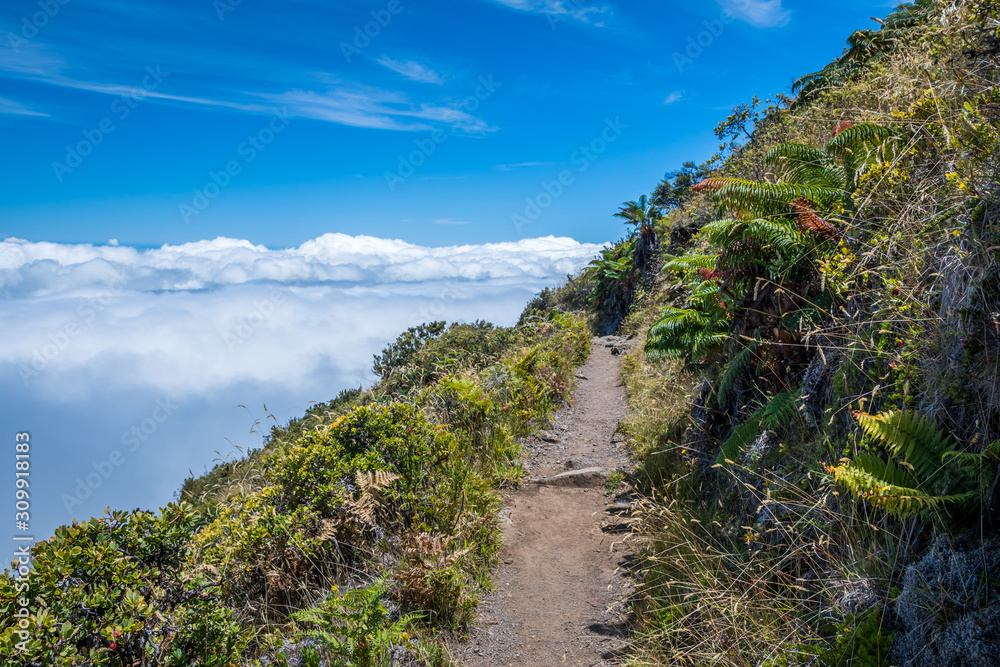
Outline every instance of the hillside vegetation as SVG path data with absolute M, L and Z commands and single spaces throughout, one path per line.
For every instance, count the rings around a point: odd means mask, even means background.
M 634 602 L 634 665 L 1000 665 L 1000 540 L 996 539 L 1000 485 L 1000 300 L 1000 203 L 997 178 L 1000 149 L 1000 20 L 997 2 L 977 1 L 907 3 L 874 28 L 853 33 L 843 57 L 796 82 L 796 96 L 742 104 L 715 132 L 723 143 L 719 154 L 701 166 L 689 163 L 660 183 L 649 199 L 624 205 L 634 221 L 640 206 L 652 232 L 633 232 L 592 265 L 598 323 L 612 323 L 644 343 L 625 363 L 632 410 L 626 427 L 640 466 L 632 481 L 642 496 L 637 512 L 646 541 L 639 591 Z
M 589 356 L 590 337 L 583 318 L 552 312 L 509 329 L 478 322 L 467 325 L 426 324 L 406 331 L 374 361 L 381 380 L 372 390 L 349 390 L 282 428 L 273 428 L 264 448 L 184 483 L 180 500 L 156 513 L 118 511 L 58 530 L 53 538 L 34 547 L 32 574 L 19 580 L 8 570 L 0 580 L 0 662 L 6 666 L 60 665 L 156 666 L 449 664 L 440 636 L 466 626 L 498 557 L 500 489 L 517 483 L 522 476 L 520 439 L 542 426 L 571 391 L 575 367 Z

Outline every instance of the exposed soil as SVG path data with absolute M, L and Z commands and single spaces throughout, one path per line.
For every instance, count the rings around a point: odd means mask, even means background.
M 630 591 L 626 572 L 631 562 L 627 505 L 605 494 L 608 472 L 614 469 L 627 470 L 628 458 L 616 440 L 617 427 L 626 412 L 626 397 L 620 374 L 620 361 L 628 343 L 619 337 L 594 338 L 593 352 L 588 362 L 577 371 L 577 388 L 572 405 L 557 415 L 552 429 L 527 443 L 529 481 L 508 497 L 505 510 L 503 566 L 494 578 L 498 589 L 484 600 L 468 643 L 453 649 L 453 654 L 469 666 L 544 665 L 613 665 L 624 649 L 624 602 Z

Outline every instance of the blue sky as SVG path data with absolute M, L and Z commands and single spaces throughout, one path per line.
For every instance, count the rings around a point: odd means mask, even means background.
M 794 78 L 840 55 L 847 34 L 891 8 L 861 1 L 725 0 L 698 3 L 560 0 L 189 1 L 7 0 L 0 12 L 0 276 L 0 438 L 25 430 L 32 434 L 32 528 L 42 537 L 63 523 L 101 513 L 105 507 L 154 509 L 169 501 L 185 476 L 262 443 L 256 422 L 283 424 L 345 388 L 372 383 L 371 358 L 407 327 L 431 320 L 514 322 L 530 296 L 579 269 L 625 230 L 614 214 L 621 202 L 650 192 L 664 173 L 691 159 L 704 160 L 718 148 L 712 129 L 741 101 L 786 90 Z
M 662 174 L 685 160 L 707 158 L 717 146 L 710 130 L 739 102 L 785 90 L 793 79 L 839 55 L 848 33 L 891 9 L 887 4 L 857 1 L 735 0 L 688 2 L 537 0 L 336 1 L 188 0 L 121 2 L 110 0 L 9 0 L 0 11 L 0 131 L 7 156 L 0 168 L 0 236 L 63 242 L 107 242 L 148 246 L 228 236 L 276 247 L 292 247 L 327 232 L 360 233 L 430 245 L 512 240 L 553 234 L 598 243 L 619 237 L 622 226 L 611 216 L 619 202 L 650 191 Z M 510 222 L 566 168 L 574 181 L 526 227 Z M 627 127 L 584 170 L 578 150 L 599 138 L 609 119 Z M 409 177 L 390 188 L 385 175 L 416 149 L 425 158 Z M 679 68 L 675 56 L 701 35 L 704 52 Z M 67 150 L 83 142 L 93 146 L 74 168 Z M 223 186 L 212 199 L 197 201 L 196 191 L 215 193 L 212 173 Z M 185 217 L 180 207 L 208 201 L 206 208 Z M 726 8 L 734 20 L 714 24 Z M 354 41 L 366 27 L 373 37 Z

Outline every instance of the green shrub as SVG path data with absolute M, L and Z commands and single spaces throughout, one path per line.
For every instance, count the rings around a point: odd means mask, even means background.
M 238 658 L 246 642 L 228 611 L 220 605 L 211 583 L 186 567 L 192 537 L 201 524 L 191 505 L 179 504 L 162 509 L 159 517 L 149 512 L 113 512 L 105 517 L 58 529 L 54 537 L 36 545 L 33 551 L 34 568 L 27 580 L 19 581 L 6 572 L 0 581 L 0 658 L 9 666 L 45 664 L 63 666 L 85 664 L 121 667 L 142 664 L 222 666 Z M 26 598 L 30 602 L 26 636 L 19 635 L 19 601 Z
M 331 595 L 325 602 L 317 607 L 295 613 L 294 618 L 297 623 L 307 628 L 300 636 L 307 639 L 316 640 L 320 645 L 315 657 L 336 661 L 335 664 L 356 667 L 391 667 L 395 662 L 394 650 L 406 647 L 409 642 L 408 626 L 417 618 L 412 615 L 394 619 L 383 601 L 389 589 L 387 582 L 381 579 L 365 588 L 353 589 L 342 595 L 338 594 Z
M 343 506 L 347 498 L 355 492 L 356 474 L 382 471 L 399 475 L 401 479 L 388 494 L 402 510 L 411 510 L 422 494 L 430 469 L 439 458 L 447 454 L 447 446 L 430 423 L 412 406 L 394 402 L 387 406 L 370 405 L 357 408 L 337 421 L 323 432 L 315 432 L 303 437 L 287 455 L 279 456 L 269 462 L 268 478 L 280 488 L 280 503 L 282 507 L 295 507 L 306 503 L 324 515 Z
M 863 613 L 852 615 L 837 625 L 837 632 L 831 648 L 820 654 L 820 660 L 823 667 L 890 667 L 889 655 L 894 635 L 884 627 L 883 614 L 881 607 L 875 607 Z

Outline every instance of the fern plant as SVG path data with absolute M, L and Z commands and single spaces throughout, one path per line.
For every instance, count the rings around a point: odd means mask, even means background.
M 894 133 L 889 129 L 872 124 L 841 127 L 835 137 L 823 148 L 791 143 L 780 144 L 768 153 L 764 161 L 777 172 L 778 182 L 754 182 L 736 178 L 714 177 L 703 180 L 694 189 L 711 194 L 725 217 L 702 227 L 700 236 L 722 250 L 714 267 L 727 277 L 726 288 L 735 291 L 755 289 L 761 278 L 780 285 L 790 282 L 808 284 L 815 273 L 810 260 L 825 251 L 842 233 L 836 218 L 855 208 L 852 197 L 859 176 L 872 164 L 893 154 L 895 147 Z
M 739 375 L 743 373 L 755 358 L 760 342 L 754 339 L 738 352 L 732 355 L 724 368 L 715 388 L 716 392 L 716 403 L 720 406 L 724 406 Z
M 793 143 L 782 144 L 769 151 L 764 162 L 779 171 L 779 183 L 757 182 L 734 178 L 707 178 L 693 188 L 697 191 L 712 193 L 722 209 L 739 218 L 766 217 L 793 214 L 793 203 L 799 200 L 809 201 L 821 207 L 828 208 L 839 204 L 845 208 L 854 208 L 851 196 L 856 187 L 857 178 L 866 167 L 892 154 L 895 144 L 893 131 L 878 125 L 868 123 L 856 125 L 844 125 L 824 149 Z
M 796 412 L 798 407 L 798 395 L 790 392 L 782 392 L 771 397 L 769 401 L 742 423 L 736 427 L 730 437 L 725 441 L 717 458 L 717 465 L 728 465 L 738 460 L 742 452 L 758 437 L 764 432 L 776 432 L 789 423 Z
M 293 614 L 293 618 L 298 624 L 308 627 L 300 636 L 317 642 L 335 660 L 335 664 L 353 667 L 389 667 L 394 663 L 392 649 L 407 642 L 406 628 L 419 616 L 407 615 L 394 621 L 389 610 L 383 601 L 388 591 L 388 584 L 382 579 L 365 588 L 351 590 L 342 595 L 334 594 L 326 601 L 317 607 Z
M 926 21 L 936 8 L 936 0 L 919 0 L 915 2 L 902 4 L 882 22 L 880 30 L 857 30 L 848 37 L 848 46 L 842 55 L 821 70 L 800 77 L 792 86 L 792 92 L 800 94 L 796 105 L 811 101 L 825 88 L 842 86 L 855 77 L 893 52 L 914 26 Z
M 637 240 L 633 238 L 601 251 L 601 255 L 590 263 L 584 270 L 584 277 L 596 283 L 591 299 L 592 306 L 601 318 L 603 327 L 609 333 L 615 329 L 628 312 L 642 276 L 633 260 Z
M 626 223 L 635 226 L 633 237 L 634 241 L 631 260 L 640 275 L 646 275 L 650 267 L 653 255 L 657 246 L 657 237 L 655 225 L 662 217 L 662 213 L 658 206 L 651 202 L 647 203 L 647 198 L 644 194 L 637 200 L 625 202 L 615 216 L 624 219 Z
M 970 511 L 980 505 L 988 492 L 1000 455 L 1000 440 L 978 453 L 967 453 L 956 450 L 954 442 L 927 418 L 912 412 L 891 411 L 876 415 L 854 413 L 864 433 L 884 446 L 893 457 L 887 459 L 868 452 L 859 453 L 854 460 L 843 460 L 840 465 L 831 469 L 835 480 L 853 494 L 899 517 L 917 515 L 944 520 L 951 511 Z
M 646 356 L 653 360 L 684 358 L 690 362 L 702 362 L 714 359 L 721 352 L 728 335 L 728 307 L 721 295 L 717 277 L 707 267 L 715 263 L 716 256 L 689 255 L 684 257 L 671 259 L 665 265 L 664 270 L 682 273 L 690 291 L 683 308 L 666 307 L 661 310 L 659 319 L 650 327 L 645 347 Z

